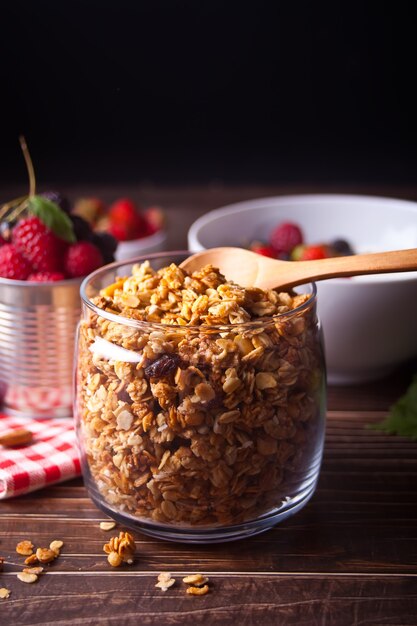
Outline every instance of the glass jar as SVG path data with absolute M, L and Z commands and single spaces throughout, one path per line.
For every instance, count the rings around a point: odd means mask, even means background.
M 200 326 L 156 323 L 117 315 L 104 299 L 97 298 L 104 287 L 110 294 L 120 277 L 131 275 L 132 263 L 118 263 L 96 271 L 81 284 L 82 318 L 79 329 L 75 376 L 76 384 L 75 417 L 85 483 L 91 498 L 104 512 L 126 525 L 158 538 L 189 542 L 225 541 L 261 533 L 302 508 L 313 494 L 318 477 L 322 455 L 325 413 L 325 374 L 320 327 L 316 314 L 316 289 L 313 283 L 297 290 L 310 296 L 297 307 L 287 312 L 242 323 Z M 148 257 L 154 269 L 181 262 L 188 254 L 170 253 Z

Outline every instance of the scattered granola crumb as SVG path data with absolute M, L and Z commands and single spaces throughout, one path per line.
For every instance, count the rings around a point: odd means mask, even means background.
M 208 585 L 201 586 L 203 587 L 190 586 L 187 588 L 186 593 L 192 595 L 204 595 L 208 593 L 209 589 Z
M 187 584 L 199 587 L 205 585 L 209 580 L 209 578 L 204 576 L 201 574 L 192 574 L 194 575 L 190 575 L 183 578 L 183 582 Z
M 0 589 L 0 599 L 5 599 L 9 598 L 11 592 L 10 591 L 10 590 L 4 587 L 3 587 L 1 588 Z
M 29 556 L 33 554 L 34 545 L 33 544 L 30 540 L 26 540 L 19 542 L 16 546 L 16 552 L 21 555 L 25 556 Z
M 104 552 L 108 554 L 108 561 L 113 567 L 117 567 L 123 563 L 133 564 L 133 558 L 136 548 L 134 540 L 130 533 L 121 531 L 118 536 L 112 537 L 103 547 Z
M 64 543 L 62 540 L 55 540 L 50 543 L 49 549 L 53 551 L 58 557 L 60 553 L 60 549 L 63 547 Z
M 113 530 L 116 526 L 116 522 L 112 521 L 103 521 L 102 523 L 101 521 L 99 526 L 101 530 L 108 531 Z
M 44 568 L 40 566 L 35 566 L 37 567 L 27 567 L 23 569 L 23 571 L 24 573 L 33 574 L 39 575 L 40 574 L 43 572 Z
M 113 551 L 108 554 L 107 560 L 112 567 L 118 567 L 123 563 L 123 559 L 122 558 L 116 551 Z
M 171 574 L 167 572 L 163 572 L 158 575 L 158 581 L 155 585 L 155 587 L 159 588 L 163 591 L 165 592 L 169 588 L 174 585 L 175 581 L 175 579 L 171 577 Z
M 33 583 L 37 581 L 38 580 L 38 576 L 37 575 L 32 573 L 28 573 L 23 571 L 23 572 L 17 574 L 17 578 L 22 582 L 27 583 Z
M 26 558 L 24 562 L 25 565 L 33 565 L 37 563 L 38 563 L 38 559 L 36 555 L 37 554 L 32 554 Z
M 40 563 L 47 563 L 52 561 L 57 557 L 57 553 L 52 550 L 53 549 L 47 548 L 38 548 L 36 551 L 36 557 Z

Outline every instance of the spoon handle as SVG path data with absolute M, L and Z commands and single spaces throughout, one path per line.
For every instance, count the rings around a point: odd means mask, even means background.
M 321 280 L 331 278 L 371 274 L 408 271 L 417 270 L 417 249 L 408 249 L 404 250 L 391 251 L 330 258 L 317 260 L 292 262 L 294 266 L 288 274 L 288 281 L 280 277 L 279 286 L 287 288 L 304 282 Z

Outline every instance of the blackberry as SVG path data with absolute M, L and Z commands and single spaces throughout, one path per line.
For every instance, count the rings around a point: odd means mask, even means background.
M 71 213 L 71 207 L 69 202 L 67 198 L 65 197 L 59 192 L 52 190 L 39 194 L 43 197 L 50 200 L 56 204 L 66 213 Z
M 118 243 L 116 239 L 110 234 L 106 232 L 101 232 L 99 233 L 94 233 L 91 240 L 97 247 L 100 251 L 102 255 L 105 264 L 115 261 L 114 254 L 117 248 Z
M 334 249 L 335 251 L 341 255 L 346 256 L 353 255 L 354 253 L 350 245 L 346 240 L 342 239 L 335 239 L 330 245 L 330 247 Z
M 69 215 L 71 221 L 73 225 L 74 233 L 77 241 L 92 241 L 93 236 L 93 232 L 89 223 L 81 217 L 77 215 L 73 215 Z

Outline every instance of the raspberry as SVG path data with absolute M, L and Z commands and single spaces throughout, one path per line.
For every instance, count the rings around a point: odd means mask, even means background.
M 297 224 L 286 222 L 277 226 L 272 232 L 270 236 L 270 243 L 276 251 L 290 253 L 294 247 L 302 243 L 303 241 L 303 235 L 301 230 Z
M 306 246 L 299 258 L 300 261 L 315 260 L 323 259 L 329 257 L 325 246 L 323 245 L 309 245 L 311 246 Z
M 65 279 L 64 274 L 59 272 L 39 272 L 37 273 L 33 273 L 28 276 L 28 281 L 37 282 L 60 281 Z
M 32 269 L 30 263 L 25 258 L 13 244 L 6 244 L 0 247 L 0 276 L 6 278 L 18 280 L 26 280 Z
M 31 263 L 34 270 L 41 272 L 54 272 L 62 270 L 63 249 L 66 245 L 64 241 L 57 238 L 37 216 L 31 216 L 21 220 L 14 229 L 12 235 L 13 242 L 19 250 Z
M 101 253 L 95 245 L 87 241 L 80 241 L 70 246 L 66 253 L 64 265 L 66 274 L 70 277 L 82 277 L 92 272 L 103 264 L 103 258 Z

